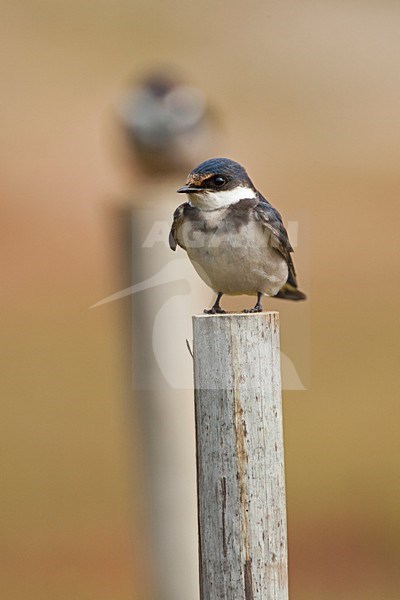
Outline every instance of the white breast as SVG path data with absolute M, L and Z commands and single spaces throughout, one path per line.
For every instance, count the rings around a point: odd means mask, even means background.
M 260 292 L 273 297 L 287 281 L 288 273 L 287 263 L 282 255 L 270 245 L 270 234 L 268 229 L 264 228 L 258 220 L 251 218 L 249 222 L 241 227 L 239 232 L 225 227 L 220 226 L 213 230 L 197 230 L 194 237 L 189 231 L 185 244 L 190 259 L 199 275 L 214 291 L 226 293 L 231 295 L 246 294 L 253 295 Z M 215 223 L 209 223 L 206 217 L 206 223 L 212 227 Z M 215 214 L 210 213 L 213 217 L 215 222 Z M 227 213 L 225 208 L 221 213 Z

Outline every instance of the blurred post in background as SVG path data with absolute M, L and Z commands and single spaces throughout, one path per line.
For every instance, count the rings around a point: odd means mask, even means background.
M 183 201 L 176 193 L 193 166 L 216 151 L 216 125 L 211 116 L 203 92 L 179 80 L 169 68 L 149 74 L 140 84 L 129 89 L 120 105 L 120 118 L 138 175 L 139 182 L 132 191 L 132 207 L 128 214 L 131 242 L 130 257 L 133 287 L 132 308 L 133 377 L 134 397 L 141 419 L 146 452 L 145 464 L 148 489 L 157 600 L 191 600 L 198 597 L 197 533 L 192 359 L 184 341 L 191 338 L 191 315 L 200 311 L 209 304 L 211 295 L 185 257 L 171 251 L 168 244 L 168 236 L 174 210 Z

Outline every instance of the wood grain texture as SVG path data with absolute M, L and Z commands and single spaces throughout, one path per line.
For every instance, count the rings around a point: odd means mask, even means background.
M 200 600 L 288 600 L 286 515 L 279 338 L 279 315 L 275 312 L 254 314 L 205 315 L 193 317 L 194 339 L 194 367 L 199 529 Z

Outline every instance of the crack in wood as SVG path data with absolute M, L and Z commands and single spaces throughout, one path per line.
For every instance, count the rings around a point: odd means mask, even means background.
M 252 579 L 252 570 L 251 559 L 247 559 L 245 562 L 244 568 L 245 590 L 245 600 L 254 600 L 253 588 Z
M 222 503 L 222 532 L 223 550 L 223 554 L 226 559 L 227 556 L 226 532 L 226 519 L 225 521 L 226 515 L 226 477 L 222 477 L 221 481 Z

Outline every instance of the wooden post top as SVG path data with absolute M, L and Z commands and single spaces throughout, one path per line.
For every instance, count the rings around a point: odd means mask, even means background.
M 229 312 L 222 314 L 205 314 L 193 315 L 192 319 L 211 318 L 215 318 L 217 319 L 230 317 L 259 318 L 263 318 L 267 317 L 269 319 L 273 318 L 275 319 L 279 318 L 279 311 L 262 311 L 264 312 L 255 313 L 233 312 Z

